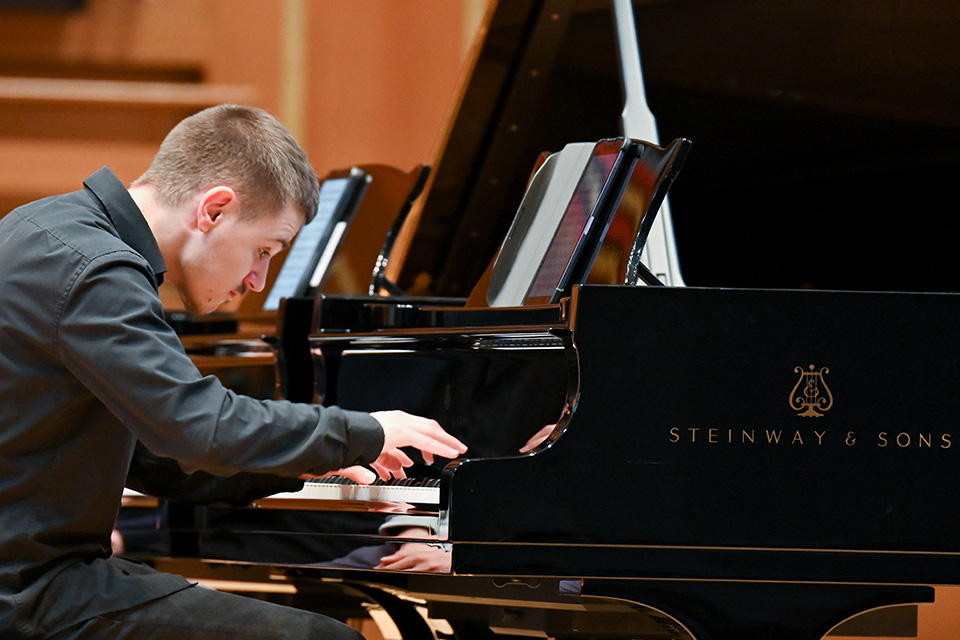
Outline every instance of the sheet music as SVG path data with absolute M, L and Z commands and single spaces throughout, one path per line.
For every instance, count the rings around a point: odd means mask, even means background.
M 589 162 L 595 143 L 571 143 L 559 152 L 551 155 L 539 169 L 521 203 L 515 221 L 516 227 L 512 228 L 497 259 L 487 296 L 490 306 L 517 306 L 521 305 L 553 240 L 559 224 L 573 196 L 580 177 Z
M 348 182 L 347 178 L 325 179 L 321 186 L 317 213 L 313 220 L 301 229 L 294 242 L 264 304 L 264 310 L 276 310 L 281 299 L 295 295 L 298 285 L 303 281 L 307 270 L 311 268 L 313 258 L 318 245 L 330 233 L 330 223 L 344 194 Z

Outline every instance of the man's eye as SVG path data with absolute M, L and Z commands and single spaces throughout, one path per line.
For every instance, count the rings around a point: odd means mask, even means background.
M 270 251 L 266 249 L 260 249 L 259 252 L 259 256 L 261 259 L 264 258 L 269 258 L 270 256 Z

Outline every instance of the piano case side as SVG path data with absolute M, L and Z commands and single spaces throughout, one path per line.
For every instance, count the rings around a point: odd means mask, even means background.
M 524 548 L 499 563 L 519 562 L 531 571 L 550 572 L 551 557 L 530 555 L 528 543 L 568 545 L 582 555 L 585 572 L 635 571 L 639 563 L 668 577 L 682 557 L 683 572 L 705 577 L 712 558 L 735 551 L 737 564 L 727 575 L 746 578 L 768 574 L 774 564 L 801 580 L 840 575 L 850 579 L 901 579 L 908 574 L 922 581 L 946 580 L 960 569 L 955 556 L 960 509 L 950 497 L 957 481 L 960 338 L 954 327 L 960 315 L 960 297 L 949 294 L 921 294 L 584 286 L 576 292 L 573 337 L 580 359 L 580 395 L 566 432 L 548 448 L 526 457 L 467 461 L 449 470 L 449 537 L 454 543 L 454 566 L 460 570 L 482 569 L 486 543 Z M 601 545 L 614 549 L 601 560 L 587 555 Z

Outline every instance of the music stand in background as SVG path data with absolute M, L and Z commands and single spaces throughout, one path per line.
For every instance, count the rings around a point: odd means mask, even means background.
M 592 143 L 575 143 L 548 157 L 531 181 L 508 234 L 495 259 L 469 298 L 468 305 L 517 306 L 554 303 L 568 294 L 574 285 L 588 282 L 600 284 L 636 284 L 639 279 L 649 284 L 661 284 L 640 262 L 644 246 L 659 207 L 682 164 L 690 145 L 687 139 L 677 139 L 666 147 L 627 138 L 615 138 Z

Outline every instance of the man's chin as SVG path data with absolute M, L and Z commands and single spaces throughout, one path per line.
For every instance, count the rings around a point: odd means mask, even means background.
M 203 303 L 199 303 L 185 295 L 181 292 L 180 297 L 186 311 L 194 316 L 207 315 L 217 310 L 221 306 L 210 301 Z

